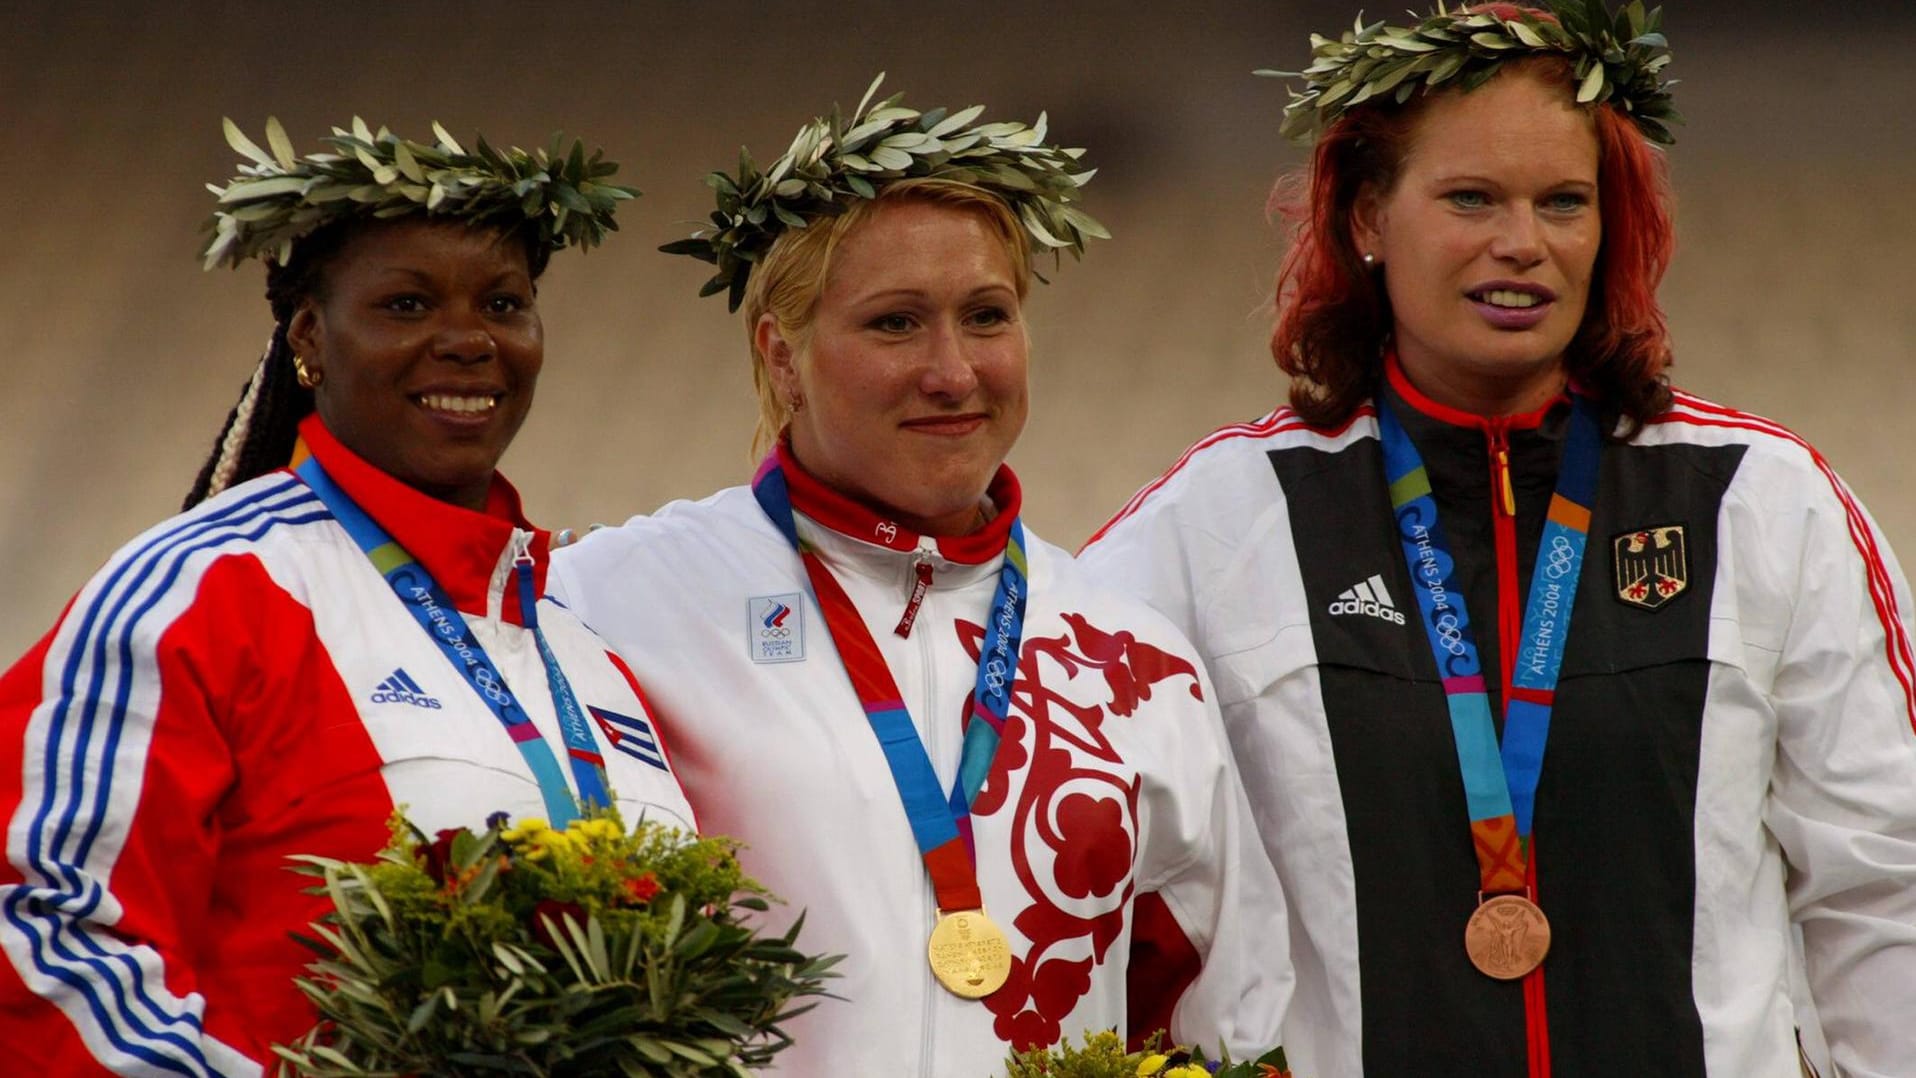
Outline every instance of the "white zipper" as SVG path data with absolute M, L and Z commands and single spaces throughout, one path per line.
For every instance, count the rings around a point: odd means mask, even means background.
M 921 700 L 925 742 L 929 745 L 939 724 L 939 717 L 934 639 L 938 634 L 935 630 L 918 634 L 918 657 L 924 673 L 924 686 Z M 927 964 L 925 971 L 925 1001 L 919 1073 L 927 1078 L 934 1075 L 936 1012 L 943 990 Z M 912 570 L 913 599 L 905 622 L 901 622 L 902 635 L 909 635 L 910 623 L 921 612 L 923 602 L 930 598 L 930 560 L 936 548 L 934 540 L 924 536 L 920 542 Z M 920 922 L 928 944 L 929 934 L 939 914 L 934 890 L 927 886 L 922 892 L 930 898 L 929 908 Z
M 925 1004 L 921 1040 L 920 1060 L 918 1072 L 923 1078 L 933 1078 L 934 1072 L 935 1025 L 934 1018 L 937 1002 L 943 989 L 932 973 L 927 961 L 924 978 Z M 928 926 L 936 915 L 935 900 L 928 904 L 932 907 L 932 917 L 925 919 Z

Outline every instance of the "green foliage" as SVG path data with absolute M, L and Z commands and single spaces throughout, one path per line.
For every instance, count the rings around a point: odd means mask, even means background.
M 318 878 L 335 907 L 303 941 L 319 955 L 296 984 L 318 1009 L 321 1021 L 294 1045 L 274 1048 L 290 1073 L 317 1078 L 388 1076 L 564 1075 L 568 1078 L 735 1078 L 763 1066 L 790 1042 L 780 1024 L 810 1007 L 836 959 L 806 955 L 795 946 L 799 923 L 778 937 L 760 937 L 739 911 L 766 909 L 765 891 L 743 874 L 729 839 L 693 838 L 651 823 L 626 833 L 615 812 L 592 815 L 559 832 L 534 819 L 507 829 L 501 819 L 483 833 L 446 831 L 430 842 L 396 815 L 393 840 L 372 865 L 303 856 L 296 871 Z
M 349 131 L 337 128 L 323 141 L 336 150 L 298 157 L 277 118 L 268 118 L 266 132 L 270 153 L 251 141 L 230 118 L 223 121 L 228 144 L 246 159 L 225 186 L 209 185 L 219 204 L 206 226 L 213 234 L 205 252 L 205 269 L 222 264 L 237 266 L 253 256 L 285 263 L 295 240 L 331 221 L 351 217 L 387 218 L 422 213 L 507 229 L 530 223 L 542 243 L 554 249 L 575 244 L 589 249 L 617 227 L 612 218 L 618 202 L 638 196 L 637 190 L 608 182 L 618 168 L 597 149 L 588 157 L 579 140 L 567 151 L 558 133 L 547 148 L 498 150 L 479 137 L 472 152 L 465 151 L 438 123 L 433 125 L 436 143 L 428 145 L 399 138 L 383 127 L 376 133 L 356 116 Z
M 730 309 L 739 307 L 752 264 L 764 256 L 781 233 L 842 212 L 853 199 L 873 199 L 879 187 L 906 178 L 943 178 L 978 186 L 1006 200 L 1039 249 L 1081 257 L 1088 238 L 1110 238 L 1104 227 L 1073 204 L 1096 170 L 1076 171 L 1083 150 L 1045 144 L 1048 120 L 1042 112 L 1033 128 L 1014 122 L 976 123 L 984 106 L 973 106 L 951 113 L 941 107 L 924 113 L 901 106 L 902 94 L 872 101 L 885 76 L 882 72 L 871 84 L 848 120 L 836 110 L 803 126 L 786 152 L 762 171 L 743 147 L 737 175 L 715 171 L 705 181 L 715 191 L 717 206 L 709 222 L 689 238 L 661 246 L 663 252 L 690 255 L 717 266 L 715 275 L 702 287 L 701 296 L 727 291 Z
M 1470 14 L 1450 9 L 1440 0 L 1437 11 L 1412 27 L 1387 26 L 1381 21 L 1366 26 L 1361 19 L 1337 40 L 1312 34 L 1312 64 L 1300 72 L 1258 70 L 1260 76 L 1304 79 L 1304 91 L 1292 90 L 1279 132 L 1286 138 L 1308 142 L 1350 108 L 1375 98 L 1406 102 L 1420 87 L 1427 91 L 1452 81 L 1468 90 L 1483 85 L 1507 59 L 1556 53 L 1573 62 L 1579 104 L 1610 103 L 1625 112 L 1647 138 L 1667 146 L 1675 141 L 1668 125 L 1681 121 L 1662 73 L 1672 58 L 1661 30 L 1661 7 L 1646 11 L 1641 0 L 1631 0 L 1612 14 L 1603 0 L 1543 0 L 1555 21 L 1525 13 L 1509 18 L 1486 12 Z
M 1201 1049 L 1160 1049 L 1161 1035 L 1153 1033 L 1139 1052 L 1126 1052 L 1123 1040 L 1112 1030 L 1084 1033 L 1080 1046 L 1073 1046 L 1068 1038 L 1053 1048 L 1014 1052 L 1007 1060 L 1006 1078 L 1288 1078 L 1289 1072 L 1282 1047 L 1273 1049 L 1256 1060 L 1233 1064 L 1226 1053 L 1220 1062 L 1208 1062 Z

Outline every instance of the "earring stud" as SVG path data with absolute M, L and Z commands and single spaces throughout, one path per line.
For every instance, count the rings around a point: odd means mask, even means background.
M 303 356 L 295 353 L 292 361 L 295 368 L 296 380 L 300 387 L 310 391 L 317 387 L 323 379 L 323 372 L 310 369 L 306 364 Z

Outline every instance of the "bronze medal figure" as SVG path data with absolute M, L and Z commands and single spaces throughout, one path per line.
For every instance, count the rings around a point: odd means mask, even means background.
M 1473 912 L 1465 928 L 1465 948 L 1472 963 L 1486 975 L 1499 980 L 1521 979 L 1539 966 L 1549 950 L 1551 933 L 1547 918 L 1533 902 L 1519 895 L 1506 894 L 1489 897 Z

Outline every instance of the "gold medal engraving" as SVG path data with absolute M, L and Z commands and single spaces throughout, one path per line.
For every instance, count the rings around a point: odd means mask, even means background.
M 933 974 L 946 989 L 963 998 L 978 999 L 995 992 L 1009 977 L 1012 959 L 1008 939 L 981 909 L 941 912 L 929 940 L 928 957 Z
M 1482 902 L 1470 917 L 1465 930 L 1465 947 L 1470 960 L 1484 974 L 1500 980 L 1519 979 L 1538 967 L 1548 952 L 1551 940 L 1551 931 L 1546 917 L 1534 903 L 1520 895 L 1506 894 L 1492 897 Z

